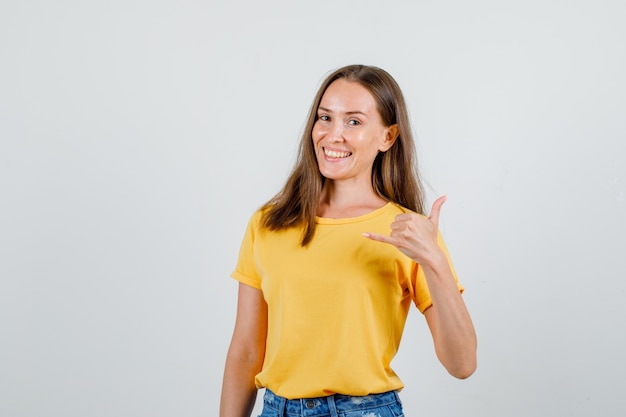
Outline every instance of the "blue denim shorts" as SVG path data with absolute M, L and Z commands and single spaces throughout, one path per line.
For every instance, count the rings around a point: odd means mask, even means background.
M 362 396 L 350 396 L 337 394 L 324 397 L 288 400 L 275 394 L 267 388 L 264 395 L 263 408 L 260 417 L 403 417 L 402 404 L 398 395 L 397 391 L 390 391 L 385 393 Z

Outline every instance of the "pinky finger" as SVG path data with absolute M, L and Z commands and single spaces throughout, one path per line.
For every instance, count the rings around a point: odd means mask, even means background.
M 385 243 L 394 244 L 394 240 L 390 237 L 377 234 L 373 233 L 366 232 L 361 235 L 371 240 L 373 240 Z

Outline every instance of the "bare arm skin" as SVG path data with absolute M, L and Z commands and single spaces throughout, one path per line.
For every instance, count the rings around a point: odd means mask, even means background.
M 255 375 L 261 370 L 264 358 L 267 329 L 267 307 L 261 291 L 249 286 L 239 283 L 237 317 L 233 334 L 226 360 L 220 404 L 220 417 L 249 417 L 255 404 L 257 389 L 255 385 Z
M 440 361 L 451 375 L 461 379 L 465 379 L 472 375 L 476 368 L 477 364 L 476 352 L 477 348 L 476 334 L 470 317 L 464 302 L 453 277 L 444 255 L 444 259 L 436 269 L 432 267 L 423 267 L 429 287 L 433 304 L 424 313 L 433 338 L 436 353 Z
M 430 217 L 427 219 L 414 213 L 405 213 L 398 215 L 392 224 L 390 236 L 386 236 L 370 233 L 363 234 L 368 238 L 393 245 L 420 265 L 423 269 L 432 299 L 432 305 L 424 313 L 433 338 L 436 353 L 440 361 L 450 374 L 461 379 L 467 378 L 475 371 L 477 364 L 476 354 L 477 342 L 475 331 L 467 309 L 452 274 L 445 255 L 437 243 L 438 224 L 441 207 L 445 201 L 446 197 L 441 197 L 433 203 Z

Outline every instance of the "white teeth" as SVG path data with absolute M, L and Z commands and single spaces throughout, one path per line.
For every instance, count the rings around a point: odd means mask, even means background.
M 349 152 L 341 152 L 324 149 L 324 152 L 326 156 L 333 158 L 344 158 L 349 156 L 352 154 Z

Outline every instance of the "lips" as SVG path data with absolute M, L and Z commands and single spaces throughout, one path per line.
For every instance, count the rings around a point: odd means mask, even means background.
M 325 156 L 330 157 L 328 158 L 339 159 L 348 157 L 352 154 L 351 152 L 343 151 L 337 151 L 331 150 L 324 148 L 324 152 Z

